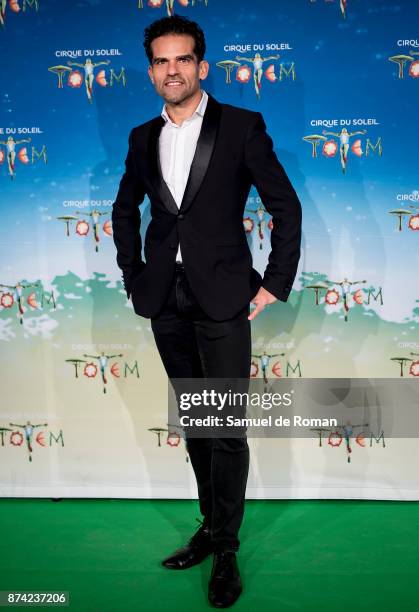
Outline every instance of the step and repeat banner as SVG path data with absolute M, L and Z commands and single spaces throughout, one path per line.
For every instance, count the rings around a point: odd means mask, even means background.
M 419 39 L 419 5 L 411 0 L 184 0 L 78 0 L 0 0 L 1 91 L 0 122 L 0 178 L 2 222 L 0 228 L 0 340 L 1 344 L 0 491 L 2 496 L 195 497 L 196 490 L 181 431 L 167 423 L 167 379 L 156 350 L 149 321 L 135 315 L 123 289 L 112 236 L 111 209 L 122 176 L 130 128 L 160 114 L 162 106 L 149 81 L 142 42 L 144 27 L 157 18 L 177 13 L 198 21 L 205 31 L 210 72 L 202 86 L 220 101 L 262 112 L 276 151 L 302 201 L 304 233 L 299 271 L 288 303 L 277 303 L 252 322 L 252 378 L 414 378 L 419 376 L 419 180 L 418 165 Z M 250 439 L 252 463 L 247 496 L 263 498 L 316 497 L 419 499 L 419 444 L 415 438 L 393 439 L 380 427 L 367 437 L 362 422 L 342 424 L 307 439 Z M 252 189 L 242 219 L 257 270 L 263 273 L 269 252 L 271 221 L 256 191 Z M 141 204 L 143 238 L 150 216 L 149 201 Z

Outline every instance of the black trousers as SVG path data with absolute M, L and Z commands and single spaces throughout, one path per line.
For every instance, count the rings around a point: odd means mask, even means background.
M 158 351 L 169 378 L 233 378 L 248 379 L 250 374 L 251 350 L 250 322 L 247 317 L 251 309 L 247 306 L 235 317 L 221 322 L 212 320 L 205 314 L 192 293 L 183 266 L 177 263 L 171 288 L 167 299 L 159 314 L 150 321 Z M 186 445 L 197 482 L 200 510 L 204 518 L 204 524 L 208 525 L 216 550 L 238 550 L 240 544 L 238 534 L 243 518 L 246 486 L 249 466 L 249 450 L 246 437 L 234 438 L 198 438 L 186 437 Z

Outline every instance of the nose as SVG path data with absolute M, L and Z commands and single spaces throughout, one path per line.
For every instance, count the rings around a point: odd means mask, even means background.
M 171 60 L 169 60 L 167 65 L 168 67 L 168 74 L 173 75 L 177 75 L 178 73 L 178 68 L 177 61 L 175 58 Z

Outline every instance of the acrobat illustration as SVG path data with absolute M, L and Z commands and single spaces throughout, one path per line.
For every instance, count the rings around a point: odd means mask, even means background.
M 30 287 L 39 287 L 38 283 L 23 284 L 19 282 L 14 285 L 0 284 L 0 288 L 12 289 L 12 292 L 2 292 L 0 295 L 0 305 L 4 308 L 11 308 L 16 301 L 18 309 L 18 313 L 20 324 L 23 324 L 23 315 L 26 309 L 23 304 L 23 290 Z M 27 299 L 27 303 L 33 308 L 38 308 L 35 292 L 31 292 Z
M 99 248 L 99 243 L 100 239 L 99 234 L 99 224 L 101 216 L 109 216 L 111 211 L 100 211 L 95 209 L 90 212 L 82 213 L 84 212 L 77 212 L 78 215 L 83 215 L 91 217 L 92 221 L 93 231 L 93 235 L 95 243 L 95 251 L 98 252 Z M 84 235 L 88 233 L 89 227 L 87 223 L 79 220 L 76 227 L 76 232 L 80 235 Z M 108 235 L 112 235 L 111 224 L 110 220 L 104 223 L 103 228 L 104 233 Z
M 368 281 L 364 280 L 354 281 L 350 281 L 346 278 L 344 278 L 343 281 L 330 281 L 331 284 L 340 286 L 342 294 L 343 303 L 344 311 L 344 319 L 346 323 L 348 321 L 348 317 L 349 307 L 348 300 L 351 294 L 351 287 L 358 284 L 364 284 Z M 338 290 L 331 289 L 326 293 L 325 302 L 330 305 L 336 304 L 339 298 Z M 362 299 L 361 290 L 357 290 L 354 295 L 353 298 L 357 304 L 362 303 Z
M 317 307 L 321 305 L 330 306 L 337 306 L 342 298 L 344 317 L 344 322 L 348 322 L 349 311 L 351 310 L 350 305 L 355 306 L 370 305 L 372 301 L 377 302 L 378 305 L 383 306 L 384 302 L 383 297 L 383 290 L 381 286 L 375 287 L 370 286 L 367 288 L 357 288 L 351 293 L 353 286 L 367 283 L 366 280 L 349 281 L 346 277 L 339 281 L 329 280 L 324 277 L 319 280 L 305 284 L 304 289 L 314 290 L 314 305 Z M 330 312 L 330 309 L 325 312 Z
M 342 13 L 343 18 L 346 18 L 346 12 L 347 4 L 347 0 L 339 0 L 341 15 Z M 335 0 L 325 0 L 325 2 L 332 2 Z M 316 2 L 316 0 L 310 0 L 311 4 L 312 3 Z
M 24 425 L 12 423 L 8 423 L 11 427 L 15 427 L 23 429 L 26 443 L 29 455 L 29 461 L 32 462 L 32 454 L 33 450 L 32 443 L 32 439 L 33 433 L 36 428 L 43 427 L 47 427 L 48 423 L 38 424 L 32 424 L 29 420 Z M 12 445 L 16 446 L 20 446 L 23 440 L 23 435 L 19 432 L 15 432 L 15 435 L 12 434 L 11 441 Z M 18 436 L 19 442 L 15 442 L 14 438 Z M 41 444 L 43 443 L 39 441 Z
M 167 16 L 174 16 L 174 0 L 165 0 L 167 12 Z M 147 5 L 153 8 L 160 8 L 163 4 L 164 0 L 148 0 Z M 189 0 L 180 0 L 180 4 L 183 6 L 187 6 Z M 138 4 L 138 8 L 142 9 L 144 6 L 143 0 L 139 0 Z
M 121 357 L 124 355 L 120 354 L 106 355 L 102 350 L 99 355 L 94 355 L 84 354 L 83 357 L 98 360 L 100 369 L 103 385 L 104 383 L 103 393 L 106 393 L 106 385 L 107 383 L 106 370 L 108 366 L 108 361 L 113 358 L 117 357 Z M 95 376 L 97 370 L 96 366 L 92 363 L 88 363 L 85 368 L 85 375 L 90 378 Z M 114 364 L 111 368 L 111 372 L 113 375 L 118 376 L 117 371 Z
M 319 435 L 319 447 L 322 447 L 322 433 L 328 433 L 328 444 L 333 447 L 339 447 L 344 439 L 347 456 L 347 462 L 350 463 L 352 450 L 351 443 L 351 439 L 355 438 L 356 443 L 361 447 L 365 447 L 365 441 L 363 432 L 363 428 L 370 426 L 368 423 L 353 425 L 348 421 L 344 424 L 338 424 L 336 430 L 317 428 L 310 429 L 310 431 L 316 431 Z M 354 430 L 362 427 L 362 429 L 356 436 Z M 385 446 L 384 441 L 383 444 Z
M 338 428 L 342 430 L 342 434 L 345 441 L 345 445 L 347 453 L 347 462 L 349 463 L 351 459 L 350 455 L 352 452 L 351 443 L 351 439 L 354 435 L 354 429 L 368 426 L 368 424 L 363 424 L 353 425 L 353 427 L 349 421 L 343 425 L 338 425 Z M 364 447 L 364 442 L 362 432 L 356 436 L 357 443 Z
M 106 60 L 94 63 L 92 61 L 90 58 L 87 58 L 84 64 L 73 62 L 68 61 L 67 64 L 72 67 L 79 67 L 84 69 L 85 81 L 85 85 L 87 97 L 90 103 L 92 103 L 93 92 L 94 74 L 94 69 L 99 66 L 104 65 L 109 65 L 111 60 Z M 103 80 L 105 80 L 104 77 L 103 75 Z
M 169 16 L 173 16 L 174 14 L 174 0 L 166 0 L 167 15 Z M 155 5 L 158 1 L 159 0 L 149 0 L 149 4 L 151 4 L 151 6 Z M 162 3 L 163 2 L 160 2 L 160 7 Z M 182 3 L 181 1 L 181 4 L 184 4 L 184 2 Z
M 255 359 L 259 360 L 260 365 L 262 373 L 263 380 L 265 384 L 268 383 L 268 369 L 270 364 L 270 360 L 276 357 L 284 356 L 286 353 L 276 354 L 268 354 L 264 350 L 262 354 L 252 354 L 251 357 Z M 278 375 L 277 364 L 273 364 L 272 371 L 276 377 Z M 256 377 L 258 372 L 258 367 L 254 369 L 254 373 L 252 377 Z
M 255 89 L 257 97 L 260 98 L 261 83 L 263 74 L 263 66 L 264 62 L 271 60 L 276 60 L 280 58 L 279 54 L 277 55 L 269 56 L 265 58 L 261 57 L 260 53 L 257 52 L 254 57 L 248 57 L 236 56 L 236 60 L 241 61 L 248 61 L 252 63 L 253 67 L 253 76 Z M 272 80 L 276 80 L 274 73 L 272 79 Z M 240 68 L 237 70 L 240 71 Z
M 10 175 L 12 181 L 15 176 L 15 166 L 16 150 L 16 146 L 23 143 L 30 143 L 32 139 L 13 140 L 15 139 L 10 135 L 6 141 L 0 141 L 0 144 L 6 146 L 6 154 L 8 165 L 9 177 Z M 19 151 L 18 156 L 20 160 L 24 163 L 29 163 L 26 148 L 24 148 Z
M 265 236 L 265 232 L 266 224 L 265 216 L 266 210 L 261 203 L 256 209 L 245 208 L 245 211 L 249 212 L 256 215 L 257 219 L 257 226 L 259 241 L 259 248 L 262 249 L 263 247 L 263 241 Z M 249 233 L 253 230 L 253 220 L 244 218 L 244 224 L 246 232 Z M 269 229 L 272 229 L 272 220 L 271 218 L 267 225 Z
M 343 173 L 346 174 L 347 161 L 347 157 L 349 149 L 349 141 L 352 136 L 359 135 L 366 135 L 366 130 L 355 131 L 350 133 L 348 132 L 347 128 L 342 128 L 341 132 L 330 132 L 323 130 L 323 135 L 328 136 L 326 135 L 334 136 L 339 138 L 340 144 L 339 150 L 340 154 L 340 159 Z M 358 151 L 361 155 L 362 153 L 359 142 L 358 144 Z

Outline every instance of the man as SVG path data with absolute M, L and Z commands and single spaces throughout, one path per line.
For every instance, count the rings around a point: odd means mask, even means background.
M 148 74 L 157 92 L 165 102 L 161 115 L 131 130 L 126 165 L 112 213 L 113 233 L 117 251 L 117 262 L 122 271 L 125 289 L 137 314 L 150 319 L 157 347 L 169 378 L 249 378 L 251 357 L 250 322 L 270 303 L 287 300 L 295 275 L 300 254 L 301 208 L 298 198 L 274 152 L 261 114 L 220 103 L 200 88 L 200 81 L 207 77 L 209 66 L 205 59 L 204 33 L 196 23 L 176 15 L 153 22 L 145 31 L 144 46 L 150 63 Z M 229 607 L 239 597 L 242 587 L 235 553 L 239 547 L 238 532 L 242 521 L 250 452 L 245 438 L 189 438 L 185 442 L 197 480 L 200 509 L 204 519 L 200 528 L 185 546 L 163 561 L 165 568 L 185 569 L 199 563 L 212 552 L 214 557 L 208 595 L 214 607 Z M 254 269 L 243 226 L 243 212 L 252 183 L 256 187 L 273 221 L 269 262 L 263 278 Z M 145 237 L 144 262 L 142 256 L 139 206 L 147 193 L 151 206 L 151 220 Z M 257 306 L 250 315 L 250 301 Z

